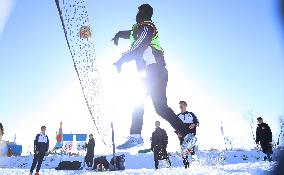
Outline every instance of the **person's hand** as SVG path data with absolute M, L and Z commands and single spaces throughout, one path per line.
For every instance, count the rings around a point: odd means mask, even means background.
M 39 152 L 40 151 L 36 151 L 35 154 L 38 154 Z
M 192 129 L 196 126 L 193 122 L 191 125 L 190 123 L 189 129 Z
M 182 135 L 178 133 L 178 137 L 181 138 L 182 138 Z
M 122 65 L 118 62 L 112 64 L 115 65 L 118 72 L 119 74 L 121 71 L 121 69 Z
M 118 39 L 119 41 L 118 32 L 112 39 L 111 41 L 113 41 L 115 45 L 118 45 Z
M 270 145 L 272 145 L 272 142 L 269 142 Z

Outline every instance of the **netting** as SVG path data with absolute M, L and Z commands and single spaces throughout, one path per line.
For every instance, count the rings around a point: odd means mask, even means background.
M 107 117 L 104 102 L 102 86 L 99 69 L 96 64 L 95 53 L 95 49 L 93 39 L 91 32 L 89 17 L 87 8 L 87 4 L 86 0 L 55 0 L 64 32 L 67 44 L 71 54 L 76 72 L 78 76 L 79 80 L 88 109 L 98 133 L 105 145 L 111 145 L 111 134 L 110 123 Z

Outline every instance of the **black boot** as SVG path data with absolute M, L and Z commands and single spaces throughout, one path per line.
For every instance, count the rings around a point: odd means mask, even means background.
M 186 170 L 188 167 L 189 169 L 189 162 L 187 161 L 185 165 Z
M 267 154 L 267 158 L 270 163 L 272 161 L 272 157 L 271 154 Z

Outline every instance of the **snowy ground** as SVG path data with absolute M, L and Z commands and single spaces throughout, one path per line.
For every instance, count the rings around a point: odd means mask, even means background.
M 154 169 L 153 155 L 152 153 L 142 154 L 135 154 L 125 153 L 126 157 L 126 170 L 113 172 L 108 171 L 99 173 L 100 174 L 125 174 L 138 175 L 151 174 L 180 175 L 187 174 L 200 175 L 211 174 L 215 175 L 224 174 L 260 175 L 270 174 L 277 161 L 267 162 L 262 161 L 263 155 L 261 152 L 253 151 L 199 151 L 195 158 L 197 159 L 192 162 L 189 169 L 183 169 L 181 157 L 177 153 L 172 153 L 170 158 L 172 162 L 172 168 L 166 168 L 162 161 L 160 163 L 161 168 L 155 171 Z M 32 161 L 33 156 L 24 156 L 22 157 L 0 158 L 0 175 L 21 174 L 28 174 Z M 94 171 L 88 170 L 66 171 L 58 171 L 54 169 L 60 161 L 67 160 L 77 160 L 82 161 L 84 157 L 64 156 L 47 156 L 44 160 L 41 172 L 44 175 L 62 175 L 66 174 L 68 175 L 83 174 L 87 175 L 96 173 Z M 274 151 L 274 160 L 278 160 L 277 151 Z M 110 161 L 111 155 L 107 155 L 107 159 Z M 118 153 L 119 155 L 123 153 Z

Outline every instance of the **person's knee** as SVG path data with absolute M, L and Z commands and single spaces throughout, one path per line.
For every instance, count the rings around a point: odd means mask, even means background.
M 168 108 L 167 104 L 163 103 L 154 103 L 154 106 L 156 113 L 164 118 L 164 114 L 167 113 L 169 106 Z

